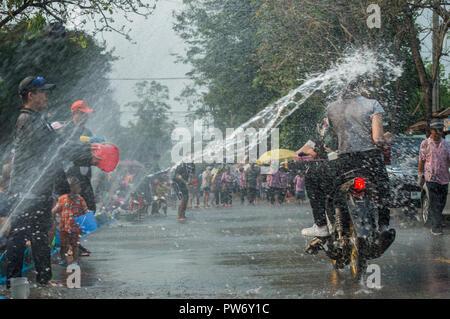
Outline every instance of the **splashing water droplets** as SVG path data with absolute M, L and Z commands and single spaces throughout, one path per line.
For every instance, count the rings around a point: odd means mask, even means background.
M 368 82 L 372 82 L 379 79 L 377 91 L 386 91 L 389 84 L 402 75 L 403 71 L 401 65 L 394 63 L 391 55 L 373 51 L 367 48 L 350 50 L 327 70 L 321 73 L 313 74 L 309 75 L 300 86 L 292 90 L 286 95 L 263 109 L 249 120 L 234 130 L 234 132 L 225 138 L 223 142 L 211 143 L 200 152 L 194 152 L 191 158 L 193 162 L 201 162 L 205 155 L 213 153 L 220 147 L 224 149 L 232 148 L 236 143 L 236 138 L 240 132 L 245 131 L 250 128 L 259 129 L 259 132 L 247 134 L 249 143 L 237 144 L 236 152 L 241 154 L 257 147 L 257 143 L 270 135 L 272 129 L 277 127 L 288 117 L 297 110 L 316 92 L 325 92 L 328 101 L 335 99 L 347 89 L 350 84 L 361 78 Z M 171 168 L 172 171 L 179 163 L 178 163 Z M 258 133 L 260 136 L 253 136 Z

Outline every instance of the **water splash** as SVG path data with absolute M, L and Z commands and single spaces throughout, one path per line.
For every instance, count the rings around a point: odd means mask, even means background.
M 343 57 L 338 60 L 327 70 L 321 73 L 308 75 L 300 86 L 292 90 L 288 94 L 266 107 L 246 122 L 240 126 L 222 142 L 210 143 L 200 152 L 194 152 L 187 161 L 201 163 L 206 156 L 210 156 L 219 148 L 227 149 L 234 146 L 239 133 L 249 128 L 259 129 L 260 140 L 269 136 L 272 129 L 277 127 L 287 118 L 297 110 L 315 93 L 320 91 L 325 93 L 329 101 L 335 99 L 347 89 L 351 83 L 361 78 L 369 83 L 379 80 L 384 84 L 375 90 L 387 93 L 389 84 L 401 76 L 403 72 L 402 65 L 394 63 L 393 55 L 373 51 L 367 48 L 349 50 Z M 245 154 L 257 146 L 258 137 L 248 134 L 248 144 L 238 145 L 235 152 Z M 178 163 L 168 169 L 172 172 L 180 163 Z

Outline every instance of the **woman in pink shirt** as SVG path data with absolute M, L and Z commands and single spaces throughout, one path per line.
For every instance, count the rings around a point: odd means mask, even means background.
M 294 179 L 294 182 L 296 189 L 295 188 L 296 199 L 298 203 L 303 204 L 306 199 L 305 192 L 305 178 L 302 173 L 302 172 L 299 171 Z

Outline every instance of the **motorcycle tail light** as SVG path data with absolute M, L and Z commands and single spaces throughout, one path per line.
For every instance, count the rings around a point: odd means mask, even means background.
M 359 177 L 355 179 L 354 184 L 354 189 L 358 191 L 364 190 L 365 188 L 365 180 L 362 178 Z

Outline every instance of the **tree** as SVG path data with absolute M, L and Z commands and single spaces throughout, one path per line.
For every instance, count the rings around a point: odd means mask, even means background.
M 67 31 L 62 25 L 44 25 L 40 31 L 33 33 L 27 30 L 27 23 L 19 23 L 8 32 L 0 32 L 0 133 L 4 142 L 11 143 L 13 128 L 22 105 L 17 92 L 20 81 L 28 75 L 41 75 L 50 83 L 56 83 L 56 88 L 50 92 L 48 111 L 50 120 L 62 121 L 71 119 L 70 107 L 74 101 L 82 99 L 94 106 L 107 96 L 110 96 L 109 83 L 105 78 L 111 68 L 111 64 L 114 59 L 112 53 L 108 51 L 92 37 L 80 31 Z M 97 116 L 102 116 L 102 112 L 99 108 Z M 83 38 L 83 46 L 78 42 Z M 111 109 L 104 109 L 106 113 Z M 116 114 L 118 120 L 119 114 Z
M 144 163 L 151 161 L 153 153 L 162 155 L 171 148 L 171 134 L 175 126 L 174 122 L 169 121 L 169 113 L 170 107 L 168 103 L 169 97 L 169 92 L 167 87 L 155 81 L 150 82 L 149 81 L 137 82 L 135 91 L 138 100 L 127 104 L 126 106 L 134 109 L 137 119 L 134 123 L 130 122 L 130 127 L 124 131 L 129 131 L 122 138 L 121 144 L 126 158 L 137 160 Z
M 30 24 L 44 20 L 48 22 L 56 22 L 64 24 L 69 22 L 79 21 L 78 26 L 80 27 L 86 24 L 88 19 L 92 19 L 94 26 L 94 33 L 105 31 L 114 31 L 126 36 L 125 25 L 118 28 L 113 26 L 114 21 L 113 16 L 119 14 L 125 17 L 128 22 L 132 22 L 131 15 L 138 15 L 148 17 L 152 12 L 155 7 L 156 0 L 151 3 L 145 3 L 140 0 L 109 0 L 105 1 L 95 0 L 8 0 L 0 2 L 0 30 L 12 23 L 17 23 L 21 21 L 26 21 Z
M 440 59 L 444 55 L 448 56 L 450 52 L 450 48 L 445 51 L 444 43 L 447 37 L 450 23 L 450 11 L 445 8 L 449 3 L 432 0 L 416 0 L 414 1 L 395 1 L 395 8 L 398 13 L 403 15 L 406 25 L 407 34 L 410 40 L 410 48 L 413 56 L 416 69 L 418 73 L 424 96 L 424 115 L 428 124 L 427 129 L 427 135 L 429 132 L 429 125 L 432 115 L 432 92 L 434 84 L 440 71 L 439 66 Z M 418 36 L 420 29 L 415 22 L 416 17 L 425 9 L 432 9 L 439 15 L 442 20 L 438 33 L 438 46 L 433 58 L 436 62 L 429 74 L 426 69 L 426 64 L 421 55 L 421 44 Z
M 401 122 L 412 120 L 402 112 L 411 102 L 411 98 L 419 82 L 417 75 L 413 67 L 414 63 L 412 55 L 409 49 L 410 45 L 409 40 L 404 31 L 404 18 L 390 8 L 390 1 L 377 1 L 382 13 L 382 25 L 380 29 L 368 27 L 367 22 L 370 13 L 366 8 L 375 1 L 363 0 L 339 0 L 331 2 L 326 0 L 290 0 L 281 2 L 274 0 L 265 0 L 256 14 L 261 24 L 258 33 L 262 43 L 258 50 L 258 57 L 261 67 L 257 82 L 281 92 L 285 92 L 299 85 L 309 74 L 323 71 L 346 52 L 349 47 L 372 50 L 384 54 L 391 54 L 396 63 L 403 63 L 404 74 L 390 86 L 388 90 L 380 91 L 380 87 L 385 85 L 386 79 L 381 79 L 375 84 L 377 88 L 374 97 L 381 101 L 390 116 L 393 131 L 398 131 Z M 327 101 L 322 100 L 320 104 L 325 105 Z
M 254 16 L 260 1 L 242 0 L 226 0 L 222 1 L 206 0 L 197 1 L 187 0 L 186 9 L 176 15 L 175 30 L 186 43 L 188 47 L 185 57 L 179 57 L 179 62 L 188 63 L 194 68 L 188 74 L 194 81 L 194 85 L 186 88 L 179 98 L 191 107 L 195 117 L 211 116 L 213 120 L 213 125 L 223 130 L 228 127 L 236 127 L 245 122 L 277 96 L 276 92 L 254 83 L 259 67 L 254 57 L 260 42 L 256 36 L 257 27 L 255 23 Z

